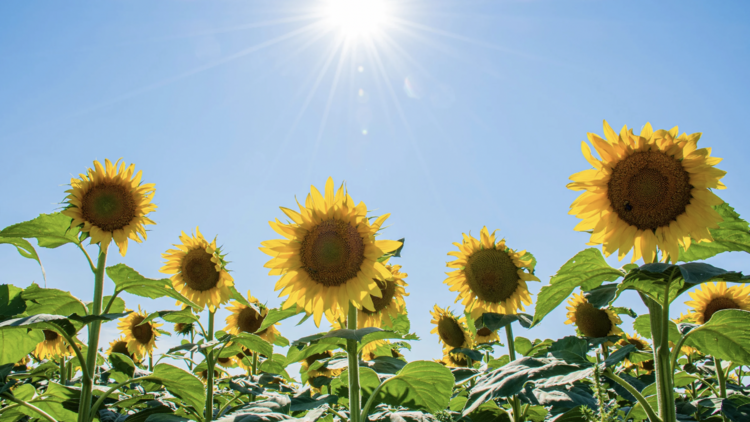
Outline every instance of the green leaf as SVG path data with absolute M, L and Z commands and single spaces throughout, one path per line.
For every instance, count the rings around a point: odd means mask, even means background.
M 41 314 L 31 316 L 7 320 L 0 323 L 0 330 L 11 330 L 21 328 L 19 327 L 53 330 L 59 332 L 63 331 L 70 335 L 74 335 L 76 331 L 75 328 L 66 317 L 57 315 Z
M 44 340 L 44 336 L 41 330 L 34 330 L 30 331 L 18 329 L 7 329 L 5 330 L 0 330 L 0 365 L 11 363 L 15 364 L 35 349 L 38 344 Z
M 631 408 L 626 417 L 625 420 L 627 420 L 631 418 L 637 421 L 648 420 L 648 415 L 639 402 L 636 402 L 632 408 Z M 645 398 L 652 409 L 658 409 L 658 395 L 651 395 L 646 397 Z
M 287 363 L 299 362 L 308 357 L 316 354 L 325 352 L 329 350 L 334 350 L 340 347 L 336 344 L 324 343 L 317 343 L 301 349 L 294 347 L 290 347 L 287 354 L 286 359 Z
M 125 301 L 121 298 L 115 297 L 106 313 L 120 313 L 124 312 L 125 308 Z M 112 296 L 104 296 L 102 300 L 103 306 L 106 306 L 112 300 Z M 93 313 L 93 302 L 86 303 L 89 315 Z
M 152 380 L 157 380 L 173 395 L 181 399 L 187 404 L 194 407 L 198 414 L 202 414 L 204 409 L 206 397 L 205 394 L 205 388 L 202 382 L 192 374 L 169 364 L 163 363 L 155 365 L 153 374 L 148 377 Z
M 276 323 L 296 315 L 299 313 L 295 305 L 285 310 L 280 309 L 282 308 L 275 308 L 269 309 L 268 313 L 264 319 L 258 331 L 264 330 Z
M 287 380 L 292 380 L 291 376 L 286 372 L 284 365 L 280 362 L 268 359 L 266 359 L 260 364 L 259 369 L 263 372 L 278 375 L 283 377 Z
M 426 361 L 415 361 L 406 365 L 394 376 L 385 381 L 376 399 L 380 403 L 385 403 L 395 407 L 402 406 L 412 410 L 418 410 L 430 413 L 435 413 L 447 407 L 450 402 L 454 378 L 450 370 L 439 363 Z
M 651 333 L 651 329 L 650 314 L 643 314 L 634 320 L 633 327 L 640 336 L 650 341 L 652 337 Z M 669 324 L 669 340 L 676 344 L 680 340 L 682 336 L 677 326 L 674 322 L 670 320 L 668 324 Z
M 7 238 L 36 238 L 39 246 L 49 248 L 55 248 L 68 243 L 81 244 L 78 238 L 79 228 L 70 228 L 72 219 L 58 212 L 50 214 L 42 214 L 38 217 L 32 220 L 20 223 L 7 227 L 0 232 L 0 237 Z
M 326 338 L 333 338 L 350 339 L 358 341 L 356 342 L 361 342 L 365 335 L 378 332 L 385 331 L 380 328 L 376 327 L 365 327 L 367 328 L 357 329 L 358 330 L 344 329 L 334 330 L 322 336 L 321 339 Z
M 623 276 L 622 272 L 609 266 L 606 262 L 599 249 L 589 248 L 580 252 L 563 265 L 551 279 L 549 285 L 543 287 L 539 293 L 534 316 L 533 325 L 537 324 L 569 296 L 577 286 L 585 291 L 594 289 L 606 281 L 614 281 Z
M 74 314 L 68 316 L 69 319 L 83 324 L 87 324 L 91 323 L 95 321 L 110 321 L 124 317 L 131 313 L 130 311 L 128 312 L 111 314 L 91 315 L 87 315 L 81 316 Z
M 713 238 L 713 242 L 705 242 L 699 243 L 693 242 L 687 251 L 680 248 L 679 260 L 685 262 L 703 260 L 714 256 L 722 252 L 735 251 L 739 251 L 750 252 L 750 227 L 730 205 L 724 203 L 713 207 L 721 216 L 725 220 L 720 223 L 718 228 L 708 230 Z
M 191 308 L 186 308 L 182 310 L 170 310 L 158 311 L 150 313 L 139 325 L 142 325 L 151 321 L 156 318 L 161 318 L 167 322 L 178 323 L 183 323 L 187 324 L 199 321 L 198 317 L 192 313 Z
M 508 413 L 498 407 L 496 403 L 492 401 L 490 401 L 480 405 L 477 409 L 472 412 L 468 416 L 472 422 L 510 422 L 512 421 Z
M 533 320 L 531 315 L 521 313 L 517 314 L 509 314 L 507 315 L 488 312 L 481 315 L 474 323 L 477 330 L 483 328 L 487 328 L 492 331 L 496 331 L 510 324 L 515 321 L 518 321 L 525 328 L 530 328 Z
M 31 259 L 37 261 L 41 269 L 44 278 L 46 281 L 46 274 L 44 268 L 38 255 L 31 243 L 26 240 L 22 238 L 0 237 L 0 244 L 10 244 L 16 247 L 19 254 L 26 258 Z
M 709 321 L 703 325 L 690 331 L 687 335 L 686 344 L 696 348 L 706 355 L 710 355 L 721 359 L 743 365 L 750 365 L 750 312 L 737 309 L 725 309 L 714 313 Z
M 549 422 L 587 422 L 581 410 L 582 406 L 578 406 L 571 409 L 549 420 Z
M 262 355 L 269 357 L 273 355 L 273 346 L 265 340 L 254 334 L 246 333 L 241 333 L 235 336 L 232 336 L 231 341 L 239 344 L 252 351 L 260 353 Z
M 68 292 L 56 289 L 40 288 L 37 284 L 33 284 L 22 292 L 21 296 L 27 303 L 26 315 L 42 314 L 67 315 L 73 314 L 86 315 L 88 311 L 82 301 L 72 295 Z
M 377 374 L 372 369 L 365 367 L 359 367 L 361 392 L 362 403 L 366 403 L 370 396 L 380 383 L 380 380 Z M 346 399 L 349 397 L 348 378 L 348 369 L 331 381 L 330 388 L 331 393 L 341 398 L 339 402 L 341 403 L 341 399 Z
M 170 279 L 150 279 L 143 276 L 133 269 L 123 264 L 118 264 L 105 269 L 109 278 L 115 283 L 117 292 L 124 291 L 135 295 L 154 299 L 166 296 L 171 297 L 195 309 L 201 309 L 199 306 L 188 299 L 172 288 L 172 283 Z
M 0 285 L 0 316 L 11 317 L 23 313 L 26 308 L 26 304 L 21 295 L 23 289 L 8 284 Z
M 591 290 L 584 292 L 583 295 L 592 306 L 596 308 L 601 308 L 605 307 L 615 298 L 618 287 L 618 283 L 613 283 L 609 284 L 603 284 Z
M 135 365 L 132 359 L 126 355 L 119 353 L 111 353 L 109 357 L 109 361 L 112 368 L 110 372 L 110 377 L 114 379 L 119 383 L 124 382 L 133 377 L 135 372 Z
M 399 314 L 396 318 L 392 320 L 392 324 L 386 327 L 395 331 L 400 334 L 404 335 L 409 334 L 410 330 L 410 321 L 407 314 L 403 313 L 404 314 Z
M 750 397 L 743 396 L 738 394 L 736 394 L 722 400 L 721 409 L 722 413 L 732 422 L 747 422 L 750 418 Z

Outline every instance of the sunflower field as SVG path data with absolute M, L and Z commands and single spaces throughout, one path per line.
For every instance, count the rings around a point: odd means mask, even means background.
M 332 422 L 467 422 L 750 421 L 750 398 L 746 384 L 750 362 L 750 295 L 749 276 L 700 262 L 725 252 L 750 252 L 750 225 L 714 192 L 726 188 L 710 148 L 698 147 L 700 134 L 679 134 L 678 129 L 654 130 L 647 123 L 639 134 L 624 126 L 618 134 L 605 121 L 603 137 L 590 132 L 581 152 L 591 167 L 573 175 L 567 188 L 581 192 L 569 209 L 580 221 L 574 229 L 590 234 L 588 246 L 571 257 L 549 280 L 534 274 L 538 257 L 523 249 L 522 239 L 505 240 L 486 227 L 445 247 L 448 271 L 443 287 L 456 294 L 456 308 L 435 304 L 430 316 L 407 314 L 409 260 L 404 240 L 384 229 L 389 214 L 372 215 L 364 202 L 356 202 L 345 187 L 329 178 L 320 190 L 314 186 L 297 208 L 285 208 L 268 223 L 280 238 L 263 241 L 259 249 L 269 257 L 265 265 L 283 302 L 277 309 L 250 294 L 254 287 L 235 281 L 225 251 L 197 228 L 187 228 L 163 254 L 162 279 L 149 279 L 125 264 L 107 265 L 108 253 L 126 256 L 129 247 L 146 240 L 156 190 L 133 164 L 105 159 L 71 180 L 62 209 L 0 230 L 0 242 L 14 246 L 22 257 L 41 263 L 36 247 L 53 249 L 63 246 L 80 250 L 82 259 L 69 265 L 91 268 L 94 298 L 78 298 L 60 289 L 0 284 L 0 420 L 66 422 L 270 422 L 290 420 Z M 513 334 L 543 324 L 546 315 L 564 305 L 570 330 L 556 339 L 530 339 Z M 428 338 L 441 345 L 442 360 L 407 362 L 403 351 Z M 173 310 L 131 309 L 120 296 L 124 292 L 149 299 L 174 298 Z M 279 322 L 295 317 L 302 322 L 311 318 L 318 330 L 298 339 L 286 339 Z M 637 291 L 648 312 L 640 315 L 617 301 L 625 290 Z M 103 323 L 115 325 L 122 335 L 107 345 L 99 341 Z M 429 319 L 435 327 L 430 333 L 411 333 L 410 318 Z M 179 336 L 181 345 L 156 353 L 156 346 L 164 335 Z M 689 311 L 671 320 L 670 307 L 682 300 Z M 612 268 L 604 257 L 633 258 L 621 268 Z M 532 298 L 527 283 L 542 283 L 540 293 Z M 231 312 L 224 322 L 214 318 L 221 307 Z M 635 332 L 627 333 L 620 326 L 631 319 Z M 105 277 L 114 282 L 114 290 L 105 292 Z

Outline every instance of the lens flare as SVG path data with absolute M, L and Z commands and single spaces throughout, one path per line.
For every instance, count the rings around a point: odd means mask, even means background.
M 384 0 L 329 0 L 326 4 L 326 14 L 329 22 L 335 26 L 341 27 L 345 34 L 349 36 L 368 35 L 374 32 L 384 23 L 388 15 Z

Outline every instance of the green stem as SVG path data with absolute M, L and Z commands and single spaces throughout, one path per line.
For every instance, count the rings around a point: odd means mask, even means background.
M 653 422 L 663 422 L 656 414 L 653 409 L 645 398 L 632 386 L 627 382 L 618 376 L 608 367 L 603 374 L 607 377 L 616 382 L 624 388 L 630 393 L 634 396 L 644 409 L 647 414 L 650 421 Z
M 609 347 L 605 346 L 604 342 L 602 345 L 601 343 L 601 349 L 604 361 L 605 360 L 609 357 Z
M 85 366 L 90 377 L 83 377 L 82 386 L 81 397 L 79 405 L 78 422 L 87 422 L 89 419 L 89 411 L 91 404 L 93 385 L 94 380 L 101 322 L 97 320 L 88 325 L 89 334 L 88 343 L 87 358 L 85 362 L 81 360 L 81 367 Z M 96 316 L 101 314 L 103 288 L 108 246 L 100 244 L 100 250 L 95 273 L 94 295 L 91 314 Z
M 152 353 L 149 353 L 148 366 L 150 372 L 153 372 L 153 357 Z
M 372 404 L 377 396 L 379 392 L 386 383 L 395 378 L 389 378 L 383 382 L 378 385 L 368 399 L 361 412 L 360 421 L 366 421 L 368 416 L 369 410 Z
M 83 253 L 87 259 L 88 264 L 89 263 L 92 273 L 96 274 L 97 269 L 93 264 L 93 262 L 90 256 L 83 246 L 79 243 L 80 244 L 76 244 Z
M 213 349 L 209 349 L 207 356 L 207 383 L 205 413 L 205 422 L 211 422 L 213 415 L 213 400 L 214 378 L 214 370 Z M 206 338 L 207 342 L 213 341 L 214 327 L 214 317 L 215 313 L 209 310 L 208 329 Z
M 65 366 L 65 357 L 61 355 L 59 362 L 60 383 L 62 385 L 66 385 L 66 378 L 67 372 Z
M 124 386 L 134 382 L 147 380 L 151 379 L 151 376 L 144 376 L 146 377 L 133 378 L 121 383 L 115 385 L 108 389 L 104 394 L 100 396 L 91 408 L 91 415 L 90 420 L 93 420 L 97 412 L 99 407 L 103 404 L 107 397 L 120 388 Z
M 58 422 L 54 418 L 47 413 L 33 405 L 25 401 L 19 399 L 15 397 L 10 394 L 4 394 L 3 397 L 10 401 L 11 401 L 19 405 L 27 408 L 39 414 L 45 419 L 50 422 Z
M 230 404 L 239 399 L 243 396 L 240 392 L 239 394 L 225 403 L 220 409 L 217 415 L 217 417 L 221 417 L 225 411 L 226 411 Z
M 350 422 L 359 422 L 361 402 L 360 393 L 359 370 L 358 342 L 353 339 L 346 339 L 347 344 L 349 384 Z M 357 330 L 357 308 L 350 303 L 347 322 L 348 322 L 348 329 L 353 330 Z
M 505 327 L 506 331 L 509 353 L 510 361 L 512 362 L 516 360 L 516 356 L 514 344 L 514 339 L 512 329 L 512 322 Z M 523 415 L 521 413 L 521 404 L 517 396 L 514 395 L 509 398 L 513 411 L 513 420 L 516 422 L 522 422 Z
M 721 366 L 721 361 L 718 357 L 714 357 L 714 362 L 716 373 L 718 378 L 720 397 L 722 399 L 726 399 L 727 396 L 726 391 L 726 377 L 723 370 Z M 728 418 L 722 413 L 722 417 L 724 422 L 728 422 Z
M 252 369 L 252 375 L 257 375 L 258 371 L 257 367 L 258 365 L 258 352 L 254 352 L 253 354 Z
M 690 333 L 683 335 L 674 348 L 671 355 L 671 367 L 673 376 L 672 379 L 674 383 L 674 373 L 677 368 L 677 362 L 682 346 Z

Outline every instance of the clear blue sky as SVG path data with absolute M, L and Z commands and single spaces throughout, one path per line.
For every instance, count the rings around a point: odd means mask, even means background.
M 745 217 L 750 218 L 748 122 L 749 113 L 750 9 L 747 2 L 464 1 L 394 1 L 391 19 L 369 47 L 359 38 L 342 54 L 340 30 L 322 23 L 318 1 L 45 1 L 0 3 L 0 137 L 2 152 L 0 227 L 58 209 L 71 176 L 85 171 L 94 159 L 123 157 L 143 171 L 143 180 L 157 184 L 155 222 L 145 244 L 132 244 L 125 259 L 111 254 L 110 264 L 124 262 L 149 277 L 160 278 L 161 253 L 177 242 L 180 231 L 196 227 L 225 246 L 238 287 L 274 307 L 281 301 L 273 291 L 276 280 L 262 267 L 268 257 L 258 250 L 261 241 L 278 237 L 267 223 L 308 193 L 311 184 L 321 187 L 330 175 L 338 183 L 345 180 L 354 199 L 381 213 L 391 213 L 386 238 L 408 240 L 400 263 L 409 275 L 407 304 L 414 330 L 423 340 L 415 343 L 409 359 L 440 358 L 440 349 L 429 323 L 432 305 L 452 305 L 455 297 L 443 283 L 447 254 L 465 231 L 477 234 L 483 225 L 500 230 L 510 247 L 530 250 L 538 259 L 537 274 L 545 284 L 562 264 L 585 246 L 587 235 L 572 231 L 578 220 L 566 212 L 577 194 L 564 188 L 570 174 L 589 168 L 579 149 L 586 132 L 602 133 L 603 118 L 619 129 L 624 124 L 638 129 L 649 120 L 657 129 L 679 125 L 681 131 L 705 133 L 700 143 L 721 158 L 728 190 L 718 193 Z M 51 287 L 69 290 L 84 300 L 92 300 L 92 277 L 78 250 L 68 245 L 55 250 L 40 250 Z M 7 245 L 0 248 L 0 282 L 23 286 L 42 281 L 38 267 Z M 518 328 L 517 334 L 532 338 L 557 338 L 575 333 L 564 321 L 564 304 L 530 332 Z M 151 311 L 174 308 L 173 300 L 151 300 L 125 295 L 129 307 Z M 746 255 L 732 253 L 710 261 L 727 269 L 750 272 Z M 280 327 L 290 341 L 317 330 L 311 322 L 296 328 L 291 319 Z M 109 341 L 117 335 L 116 323 L 106 325 L 102 340 Z M 643 310 L 635 295 L 625 295 L 621 303 Z M 174 337 L 158 343 L 160 352 L 179 341 Z M 632 320 L 624 316 L 626 332 Z M 532 283 L 532 293 L 543 284 Z

